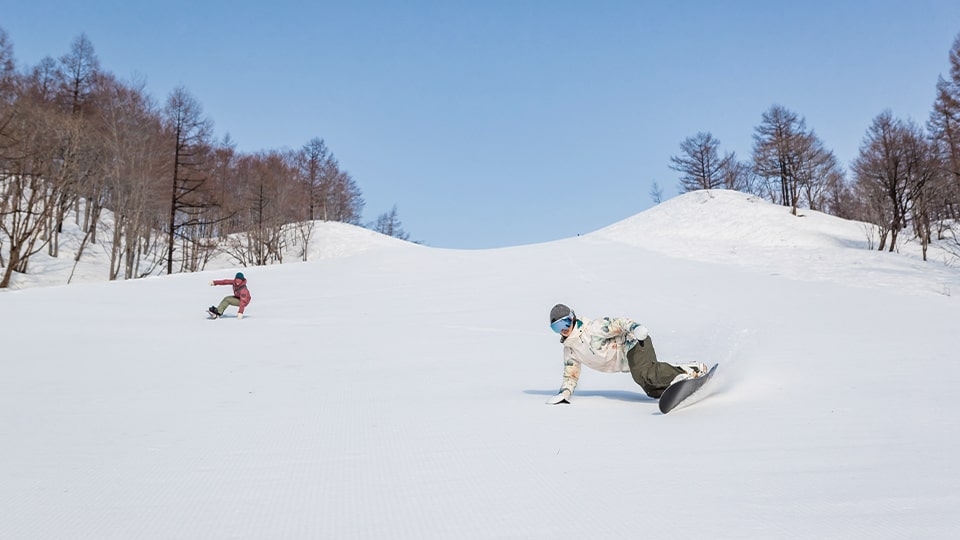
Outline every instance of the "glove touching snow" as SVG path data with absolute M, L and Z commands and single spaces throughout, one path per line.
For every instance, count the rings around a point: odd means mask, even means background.
M 649 334 L 647 329 L 643 324 L 638 324 L 632 331 L 633 336 L 639 341 L 643 341 L 646 340 Z
M 237 315 L 237 319 L 243 319 L 244 316 L 243 313 L 238 313 Z
M 211 286 L 214 286 L 215 285 L 214 281 L 211 281 L 207 283 Z
M 555 405 L 556 404 L 565 403 L 569 404 L 570 403 L 569 399 L 571 394 L 569 390 L 565 389 L 556 395 L 550 398 L 546 403 L 547 404 Z

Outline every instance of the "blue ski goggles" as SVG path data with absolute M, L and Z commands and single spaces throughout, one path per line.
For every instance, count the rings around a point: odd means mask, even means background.
M 573 318 L 571 314 L 567 316 L 562 318 L 555 321 L 550 324 L 552 330 L 558 334 L 567 329 L 571 327 L 573 323 Z

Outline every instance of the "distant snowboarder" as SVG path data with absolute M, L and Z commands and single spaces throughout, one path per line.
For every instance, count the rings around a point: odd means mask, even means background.
M 225 296 L 217 307 L 212 306 L 208 309 L 208 313 L 211 318 L 216 318 L 221 317 L 228 306 L 237 306 L 239 309 L 237 316 L 238 319 L 243 319 L 245 307 L 250 303 L 252 297 L 247 287 L 247 282 L 243 273 L 238 272 L 233 279 L 229 279 L 217 280 L 209 282 L 209 286 L 226 285 L 233 285 L 233 295 Z
M 561 336 L 564 363 L 563 380 L 559 393 L 548 400 L 547 404 L 569 403 L 579 379 L 582 364 L 603 372 L 630 372 L 635 382 L 640 385 L 648 396 L 659 399 L 663 393 L 670 385 L 680 381 L 704 376 L 708 372 L 705 364 L 698 362 L 689 365 L 679 366 L 657 361 L 653 343 L 646 327 L 630 319 L 607 317 L 593 320 L 577 318 L 575 312 L 564 304 L 557 304 L 550 311 L 550 327 Z

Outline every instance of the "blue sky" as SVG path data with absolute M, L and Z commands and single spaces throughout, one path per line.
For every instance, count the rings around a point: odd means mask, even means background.
M 753 130 L 765 110 L 777 103 L 799 114 L 848 168 L 872 119 L 887 108 L 899 117 L 927 121 L 938 75 L 947 75 L 949 50 L 960 29 L 960 2 L 935 0 L 855 2 L 813 1 L 782 4 L 773 2 L 461 1 L 258 3 L 242 1 L 167 2 L 0 0 L 0 25 L 10 36 L 19 67 L 32 66 L 45 56 L 60 57 L 81 32 L 90 37 L 103 68 L 126 80 L 144 79 L 149 93 L 161 103 L 175 86 L 184 85 L 203 106 L 219 138 L 229 133 L 241 151 L 298 148 L 314 137 L 322 137 L 364 193 L 366 222 L 397 205 L 402 224 L 414 239 L 436 247 L 492 248 L 547 241 L 594 231 L 653 206 L 650 188 L 655 180 L 669 197 L 676 193 L 677 175 L 667 166 L 684 138 L 708 130 L 742 160 L 750 156 Z

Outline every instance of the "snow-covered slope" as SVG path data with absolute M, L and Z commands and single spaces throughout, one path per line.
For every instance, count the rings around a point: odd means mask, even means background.
M 865 223 L 846 220 L 818 212 L 802 209 L 793 217 L 788 207 L 778 206 L 744 193 L 724 190 L 708 190 L 688 193 L 591 234 L 592 238 L 640 247 L 680 258 L 737 265 L 801 280 L 827 280 L 846 284 L 945 294 L 960 293 L 957 268 L 960 264 L 955 256 L 934 245 L 929 248 L 928 261 L 923 261 L 918 241 L 901 239 L 896 254 L 875 251 L 880 242 L 874 227 Z
M 220 272 L 14 291 L 0 295 L 0 323 L 7 345 L 0 362 L 0 538 L 252 538 L 546 538 L 953 538 L 960 526 L 957 516 L 960 430 L 951 417 L 960 370 L 955 358 L 958 297 L 916 288 L 936 263 L 917 264 L 906 254 L 876 254 L 904 280 L 869 287 L 847 258 L 821 266 L 816 281 L 795 273 L 796 243 L 854 257 L 867 250 L 836 240 L 852 236 L 845 223 L 822 219 L 819 236 L 803 228 L 814 219 L 786 217 L 770 206 L 716 194 L 685 196 L 598 233 L 544 244 L 483 251 L 372 247 L 347 257 L 245 270 L 253 296 L 247 319 L 204 320 L 203 309 L 228 292 L 205 284 Z M 584 372 L 571 406 L 544 405 L 561 383 L 561 348 L 547 324 L 547 312 L 555 302 L 569 303 L 582 316 L 631 316 L 649 327 L 661 360 L 721 362 L 706 399 L 663 416 L 627 375 Z M 723 224 L 754 223 L 743 230 L 780 231 L 779 240 L 742 240 Z M 670 236 L 684 240 L 676 250 L 667 245 Z
M 81 283 L 102 282 L 108 280 L 113 221 L 110 212 L 105 212 L 101 224 L 98 243 L 88 244 L 84 250 L 79 262 L 74 261 L 84 235 L 75 222 L 67 220 L 62 236 L 60 257 L 50 257 L 44 249 L 31 257 L 27 274 L 14 274 L 10 289 L 20 289 Z M 310 224 L 292 225 L 287 228 L 284 264 L 303 260 L 302 252 L 306 251 L 307 261 L 313 261 L 350 256 L 367 251 L 420 247 L 415 244 L 394 238 L 357 226 L 343 223 L 317 221 Z M 224 241 L 219 252 L 213 256 L 206 266 L 206 270 L 226 270 L 235 269 L 239 266 L 237 260 L 230 255 L 229 242 Z M 164 275 L 166 268 L 165 264 L 153 262 L 146 256 L 139 271 L 155 276 Z M 297 233 L 300 227 L 309 228 L 309 244 L 304 251 L 302 244 L 303 232 Z

